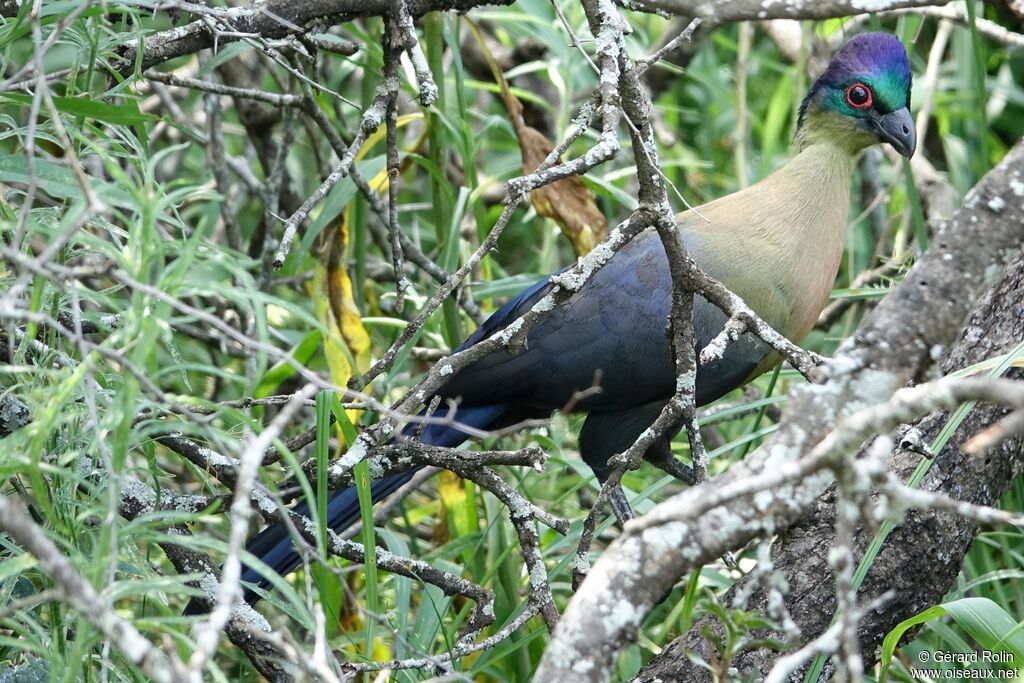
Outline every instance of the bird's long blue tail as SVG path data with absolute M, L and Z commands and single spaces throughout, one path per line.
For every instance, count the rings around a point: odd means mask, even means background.
M 283 577 L 298 567 L 301 559 L 286 528 L 279 523 L 268 527 L 247 542 L 246 550 Z M 356 488 L 350 487 L 332 493 L 327 502 L 327 521 L 333 532 L 340 533 L 353 525 L 361 516 Z M 459 408 L 456 418 L 459 424 L 486 430 L 499 421 L 507 408 L 502 405 Z M 458 446 L 469 437 L 456 426 L 448 424 L 430 424 L 423 431 L 420 442 L 429 445 L 448 447 Z M 376 502 L 386 497 L 411 479 L 417 470 L 411 469 L 399 474 L 373 481 L 371 485 L 371 499 Z M 252 568 L 243 565 L 241 581 L 266 589 L 270 583 L 263 574 Z M 200 614 L 208 610 L 197 600 L 192 600 L 186 608 L 186 614 Z M 293 508 L 294 512 L 306 516 L 309 511 L 309 504 L 303 500 Z M 248 586 L 245 591 L 245 600 L 252 603 L 260 597 Z M 443 417 L 445 412 L 442 408 L 434 416 Z M 405 433 L 410 434 L 415 429 L 412 425 Z

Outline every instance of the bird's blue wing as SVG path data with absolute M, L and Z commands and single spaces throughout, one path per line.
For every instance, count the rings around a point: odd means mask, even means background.
M 672 389 L 671 362 L 666 333 L 670 285 L 665 254 L 655 233 L 643 233 L 624 247 L 578 291 L 535 325 L 527 336 L 525 346 L 516 352 L 497 350 L 457 373 L 439 393 L 444 397 L 460 397 L 464 405 L 507 403 L 542 411 L 562 408 L 579 392 L 598 386 L 600 393 L 591 392 L 575 406 L 580 410 L 602 409 L 648 402 Z M 549 291 L 549 284 L 538 283 L 499 310 L 466 344 L 477 342 L 509 324 Z
M 559 409 L 572 402 L 575 409 L 591 411 L 624 410 L 671 397 L 676 381 L 666 321 L 671 307 L 671 280 L 666 256 L 657 233 L 647 230 L 621 249 L 578 292 L 536 324 L 528 334 L 525 347 L 516 352 L 497 350 L 457 373 L 438 393 L 447 398 L 458 398 L 467 406 L 503 403 L 541 411 Z M 697 370 L 697 404 L 706 404 L 743 383 L 768 352 L 766 346 L 749 335 L 731 344 L 722 358 Z M 551 290 L 547 280 L 538 282 L 497 311 L 460 349 L 473 345 L 511 323 Z M 727 318 L 716 308 L 699 296 L 694 301 L 695 339 L 700 349 L 720 332 Z M 684 232 L 687 247 L 699 258 L 700 243 Z M 586 392 L 586 397 L 577 400 L 578 392 Z
M 474 345 L 480 341 L 503 329 L 525 312 L 550 291 L 552 286 L 548 277 L 536 282 L 508 301 L 491 315 L 461 344 L 456 348 L 455 352 L 461 351 Z

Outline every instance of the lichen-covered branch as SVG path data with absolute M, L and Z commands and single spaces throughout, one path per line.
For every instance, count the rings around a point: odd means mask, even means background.
M 1024 177 L 1024 143 L 1019 143 L 994 170 L 985 176 L 898 289 L 891 294 L 862 322 L 857 334 L 844 344 L 825 370 L 823 383 L 795 388 L 776 434 L 752 455 L 720 478 L 683 492 L 627 525 L 622 536 L 607 550 L 564 613 L 535 680 L 556 681 L 573 675 L 578 680 L 605 681 L 617 650 L 632 639 L 649 610 L 686 571 L 710 561 L 756 537 L 786 528 L 810 507 L 833 479 L 827 469 L 815 472 L 793 484 L 751 492 L 709 509 L 705 503 L 715 490 L 795 465 L 827 436 L 829 427 L 861 406 L 885 402 L 906 381 L 923 377 L 952 341 L 973 304 L 1024 241 L 1020 225 L 1024 215 L 1024 202 L 1011 192 Z
M 50 577 L 61 594 L 64 601 L 79 613 L 113 643 L 127 660 L 136 664 L 157 683 L 184 683 L 189 680 L 182 662 L 177 656 L 169 655 L 151 643 L 127 620 L 118 615 L 113 606 L 99 594 L 41 529 L 10 499 L 0 495 L 0 528 L 37 560 L 40 569 Z
M 147 37 L 143 42 L 140 55 L 136 42 L 125 46 L 120 50 L 121 74 L 127 76 L 134 70 L 136 61 L 141 61 L 142 70 L 146 70 L 172 59 L 218 45 L 222 46 L 237 40 L 243 35 L 257 35 L 267 38 L 280 38 L 294 33 L 297 26 L 302 31 L 317 21 L 328 19 L 340 23 L 361 17 L 380 16 L 391 13 L 394 6 L 394 0 L 317 0 L 306 2 L 290 2 L 286 0 L 273 0 L 265 3 L 257 2 L 244 7 L 213 8 L 189 3 L 189 12 L 202 17 L 186 25 L 166 30 Z M 409 0 L 408 13 L 415 18 L 432 11 L 449 11 L 464 12 L 477 6 L 510 4 L 511 0 L 489 0 L 485 3 L 475 0 Z
M 817 0 L 810 2 L 803 0 L 785 0 L 767 3 L 762 0 L 728 0 L 720 2 L 715 0 L 631 0 L 630 5 L 642 10 L 664 12 L 677 15 L 699 17 L 714 24 L 742 21 L 774 19 L 822 19 L 906 8 L 941 5 L 946 4 L 950 0 Z
M 1024 440 L 1019 433 L 993 444 L 977 455 L 963 452 L 971 437 L 1006 415 L 1007 408 L 993 403 L 975 406 L 934 459 L 926 477 L 913 492 L 887 484 L 885 502 L 900 507 L 916 508 L 893 530 L 860 587 L 857 601 L 864 603 L 891 592 L 876 610 L 864 611 L 858 621 L 861 649 L 867 665 L 877 661 L 880 640 L 899 622 L 941 601 L 956 579 L 963 558 L 980 527 L 975 506 L 991 506 L 1024 468 Z M 779 537 L 772 551 L 773 564 L 791 587 L 786 602 L 801 631 L 801 643 L 825 633 L 835 609 L 835 599 L 824 558 L 834 542 L 835 497 L 833 491 L 816 501 L 809 515 Z M 1024 255 L 1019 255 L 979 303 L 957 341 L 940 362 L 945 374 L 1016 350 L 1024 339 L 1024 321 L 1014 312 L 1024 295 Z M 705 671 L 691 662 L 689 653 L 707 659 L 707 644 L 700 632 L 712 623 L 703 620 L 657 655 L 640 674 L 638 681 L 710 681 Z M 886 473 L 896 481 L 905 480 L 922 461 L 922 451 L 910 442 L 896 444 Z M 742 671 L 765 674 L 782 660 L 780 654 L 758 648 L 741 654 L 733 663 Z M 950 411 L 940 411 L 914 423 L 915 442 L 932 443 L 950 419 Z M 859 528 L 852 544 L 861 554 L 874 535 L 874 529 Z M 754 608 L 765 605 L 765 593 L 755 589 L 747 607 Z M 989 523 L 1006 523 L 1008 514 L 990 516 Z M 1024 379 L 1020 369 L 1011 369 L 1006 377 Z M 934 497 L 940 493 L 948 504 Z

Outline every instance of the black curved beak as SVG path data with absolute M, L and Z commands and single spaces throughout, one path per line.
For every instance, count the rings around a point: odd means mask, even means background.
M 883 115 L 872 115 L 869 120 L 871 129 L 876 133 L 881 140 L 890 144 L 898 153 L 907 158 L 912 157 L 916 148 L 916 136 L 915 123 L 909 109 L 905 107 Z

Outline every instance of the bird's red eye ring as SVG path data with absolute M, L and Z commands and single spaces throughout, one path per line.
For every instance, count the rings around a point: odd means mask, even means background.
M 857 109 L 865 109 L 870 107 L 873 102 L 873 98 L 871 89 L 863 83 L 858 82 L 849 86 L 845 92 L 845 98 L 848 104 Z

